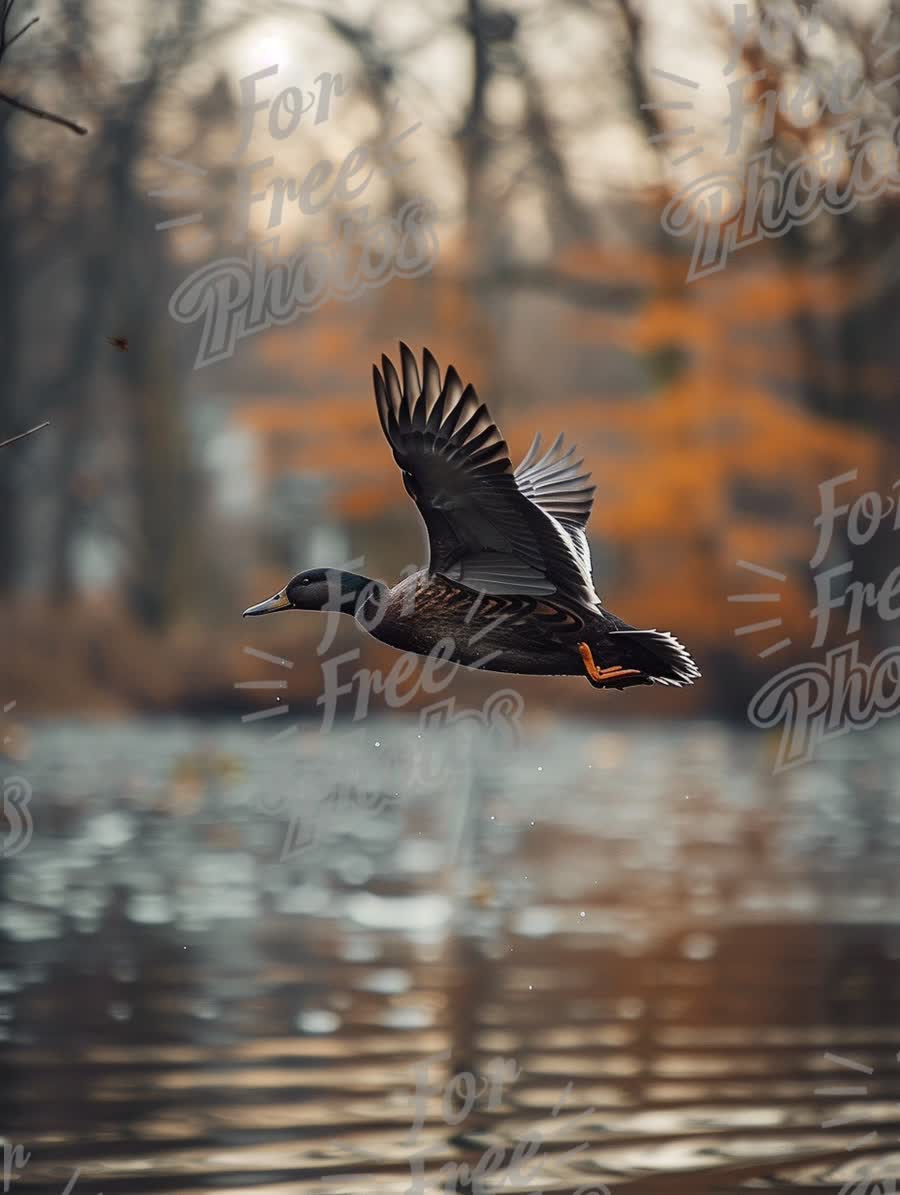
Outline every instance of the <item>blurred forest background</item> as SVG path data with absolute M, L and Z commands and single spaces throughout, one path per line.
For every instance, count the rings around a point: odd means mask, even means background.
M 239 614 L 302 568 L 365 556 L 364 572 L 391 580 L 424 557 L 424 538 L 377 424 L 370 365 L 402 339 L 475 383 L 519 459 L 537 429 L 575 439 L 599 487 L 590 532 L 598 590 L 610 607 L 636 625 L 669 627 L 693 650 L 705 677 L 693 690 L 627 694 L 628 711 L 742 714 L 748 697 L 775 669 L 810 657 L 813 555 L 819 482 L 855 468 L 860 476 L 841 493 L 891 492 L 900 437 L 900 214 L 897 194 L 885 194 L 733 254 L 724 270 L 688 283 L 691 238 L 672 239 L 659 223 L 668 200 L 702 172 L 724 166 L 732 6 L 711 1 L 572 0 L 292 3 L 161 0 L 122 8 L 96 0 L 48 0 L 16 10 L 17 24 L 41 18 L 0 61 L 0 89 L 87 125 L 85 137 L 0 103 L 0 441 L 46 419 L 50 427 L 0 451 L 0 587 L 4 692 L 30 711 L 245 710 L 249 696 L 233 686 L 259 669 L 241 650 L 247 644 L 294 659 L 292 701 L 320 693 L 319 618 L 289 615 L 243 624 Z M 233 357 L 195 370 L 199 326 L 175 323 L 168 302 L 182 280 L 205 263 L 234 253 L 233 214 L 239 191 L 240 79 L 277 62 L 280 74 L 257 85 L 260 99 L 329 71 L 345 83 L 327 122 L 304 118 L 289 139 L 273 140 L 261 111 L 247 160 L 275 158 L 253 183 L 294 176 L 421 122 L 402 147 L 409 169 L 375 180 L 360 199 L 373 215 L 395 213 L 407 197 L 424 194 L 435 203 L 440 251 L 436 267 L 238 341 Z M 826 93 L 839 63 L 852 62 L 868 83 L 858 106 L 863 128 L 898 112 L 898 6 L 873 3 L 830 9 L 814 43 L 802 34 L 744 40 L 738 71 L 764 73 L 747 87 Z M 727 595 L 773 586 L 738 569 L 741 559 L 787 574 L 777 612 L 794 646 L 775 660 L 759 659 L 760 640 L 733 633 L 748 617 Z M 779 112 L 768 145 L 784 170 L 838 119 L 826 109 L 811 123 Z M 865 547 L 836 543 L 836 559 L 854 557 L 857 578 L 880 583 L 897 559 L 890 522 Z M 318 215 L 284 219 L 280 252 L 331 236 L 347 206 L 333 200 Z M 529 682 L 528 701 L 585 710 L 599 698 L 578 681 Z M 394 656 L 348 627 L 334 650 L 363 646 L 363 662 L 388 669 Z M 870 612 L 862 629 L 865 659 L 897 633 Z M 660 106 L 686 96 L 660 71 L 697 80 L 693 114 Z M 680 166 L 681 127 L 691 120 L 701 153 Z M 761 147 L 762 104 L 745 129 L 744 157 Z M 202 220 L 156 228 L 200 211 Z M 768 9 L 751 8 L 755 32 Z

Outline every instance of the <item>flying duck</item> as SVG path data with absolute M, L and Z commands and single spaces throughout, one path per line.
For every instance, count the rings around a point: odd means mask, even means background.
M 425 349 L 421 375 L 414 354 L 401 342 L 399 374 L 387 356 L 372 370 L 379 419 L 407 490 L 425 523 L 429 546 L 429 564 L 393 587 L 357 574 L 319 567 L 295 575 L 279 593 L 243 611 L 246 617 L 286 610 L 329 610 L 351 615 L 375 638 L 398 649 L 422 655 L 436 654 L 471 668 L 507 673 L 586 677 L 593 687 L 618 689 L 649 684 L 681 686 L 693 683 L 701 674 L 687 650 L 669 632 L 635 628 L 604 608 L 592 581 L 590 550 L 585 532 L 596 488 L 561 436 L 542 456 L 540 433 L 517 469 L 512 467 L 506 442 L 471 384 L 464 386 L 452 365 L 443 377 L 433 355 Z

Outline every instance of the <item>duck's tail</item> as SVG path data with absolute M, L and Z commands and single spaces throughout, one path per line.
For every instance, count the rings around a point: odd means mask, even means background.
M 628 641 L 627 662 L 624 667 L 639 668 L 651 682 L 666 685 L 683 686 L 691 684 L 701 676 L 700 670 L 687 650 L 670 632 L 652 630 L 623 630 L 609 631 L 610 635 L 620 637 Z

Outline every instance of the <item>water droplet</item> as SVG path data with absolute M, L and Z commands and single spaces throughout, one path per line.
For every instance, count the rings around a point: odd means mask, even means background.
M 433 1023 L 433 1013 L 431 1009 L 421 1006 L 401 1006 L 388 1009 L 379 1019 L 380 1023 L 387 1028 L 402 1029 L 422 1029 L 429 1028 Z
M 297 1018 L 297 1026 L 303 1032 L 313 1034 L 322 1034 L 334 1032 L 340 1025 L 341 1019 L 335 1012 L 325 1009 L 308 1009 L 300 1013 Z
M 690 959 L 700 961 L 711 958 L 716 952 L 717 946 L 716 939 L 709 933 L 694 933 L 687 936 L 682 944 L 681 950 L 683 955 Z
M 135 981 L 137 977 L 137 968 L 133 960 L 125 959 L 120 959 L 115 962 L 111 969 L 111 973 L 116 980 L 123 983 L 131 983 Z
M 399 968 L 386 968 L 374 972 L 363 978 L 359 985 L 362 990 L 384 994 L 401 994 L 409 990 L 412 982 L 409 973 Z

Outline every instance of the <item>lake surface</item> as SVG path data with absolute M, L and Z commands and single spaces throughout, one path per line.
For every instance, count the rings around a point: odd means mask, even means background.
M 319 734 L 312 725 L 241 724 L 233 723 L 36 724 L 5 769 L 31 785 L 32 837 L 4 860 L 0 882 L 0 1097 L 7 1177 L 13 1191 L 116 1195 L 133 1192 L 352 1195 L 441 1190 L 628 1193 L 887 1192 L 900 1173 L 900 738 L 890 724 L 833 742 L 819 762 L 773 775 L 774 742 L 712 724 L 686 726 L 530 721 L 519 744 L 469 728 L 428 733 L 397 719 Z

